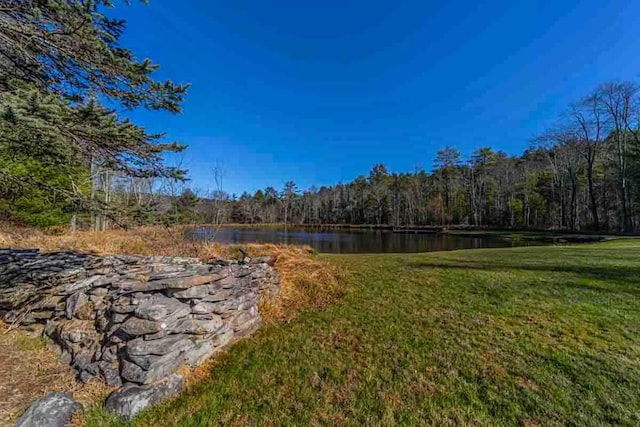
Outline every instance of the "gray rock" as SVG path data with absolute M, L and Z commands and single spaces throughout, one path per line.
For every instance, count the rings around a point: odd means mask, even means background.
M 129 341 L 125 350 L 127 354 L 133 356 L 156 355 L 164 355 L 192 346 L 192 340 L 180 335 L 172 335 L 163 339 L 151 340 L 146 340 L 139 338 Z
M 256 310 L 255 313 L 250 311 L 246 312 L 242 312 L 238 315 L 233 317 L 231 321 L 231 326 L 234 331 L 237 335 L 242 336 L 247 335 L 254 332 L 258 328 L 261 323 L 261 319 Z
M 219 349 L 213 340 L 206 339 L 197 341 L 195 347 L 191 350 L 183 354 L 185 364 L 191 367 L 196 367 L 202 364 L 206 360 L 210 358 Z
M 207 320 L 201 320 L 189 318 L 183 320 L 175 326 L 174 331 L 177 333 L 184 334 L 207 335 L 216 332 L 223 326 L 223 321 L 219 315 Z
M 95 377 L 95 374 L 93 374 L 87 371 L 81 371 L 78 377 L 78 378 L 83 384 L 86 383 Z
M 207 309 L 208 309 L 210 313 L 219 314 L 224 314 L 230 312 L 234 312 L 238 310 L 239 305 L 238 301 L 233 299 L 228 299 L 230 300 L 211 302 L 207 305 Z M 202 300 L 207 303 L 208 301 L 206 298 Z
M 75 282 L 69 285 L 65 289 L 65 294 L 73 294 L 79 291 L 83 291 L 95 287 L 104 286 L 113 280 L 109 277 L 104 276 L 100 275 L 97 275 Z
M 188 315 L 191 311 L 189 306 L 173 298 L 170 298 L 160 294 L 152 294 L 154 295 L 147 296 L 140 300 L 138 305 L 134 312 L 135 315 L 140 318 L 155 321 L 166 321 L 167 317 L 179 318 Z
M 226 344 L 212 337 L 208 337 L 205 339 L 191 340 L 180 349 L 162 356 L 150 355 L 139 356 L 129 355 L 122 362 L 121 376 L 128 381 L 140 384 L 150 384 L 176 372 L 182 365 L 197 366 L 212 355 L 221 345 Z
M 108 386 L 116 387 L 120 387 L 122 385 L 122 381 L 117 368 L 117 364 L 114 364 L 103 361 L 98 364 L 100 372 Z
M 106 346 L 102 352 L 101 359 L 105 362 L 112 363 L 117 362 L 118 358 L 117 357 L 117 347 L 114 345 L 110 346 Z
M 97 287 L 99 288 L 95 288 L 90 291 L 91 295 L 98 297 L 103 297 L 107 295 L 108 293 L 108 289 L 103 287 Z
M 123 380 L 140 384 L 144 384 L 144 379 L 146 375 L 146 371 L 139 366 L 137 364 L 127 360 L 122 360 L 121 365 L 120 374 Z
M 185 290 L 179 291 L 173 291 L 169 294 L 174 298 L 187 299 L 200 299 L 208 296 L 222 289 L 222 285 L 215 283 L 212 284 L 197 286 Z
M 185 353 L 179 351 L 162 356 L 147 355 L 145 356 L 129 356 L 129 360 L 122 360 L 121 377 L 127 381 L 139 384 L 149 384 L 157 381 L 174 373 L 182 366 L 186 363 L 185 358 Z
M 209 274 L 207 275 L 197 275 L 181 278 L 171 278 L 151 281 L 138 283 L 134 282 L 121 282 L 117 284 L 120 290 L 125 291 L 138 291 L 144 292 L 165 290 L 172 289 L 187 289 L 196 286 L 207 284 L 225 277 L 219 274 Z
M 82 292 L 76 292 L 67 299 L 65 312 L 67 319 L 70 319 L 77 313 L 78 309 L 88 302 L 87 296 Z
M 161 402 L 180 393 L 184 389 L 185 381 L 183 377 L 176 375 L 171 375 L 163 381 L 153 384 L 142 386 L 129 383 L 120 389 L 110 395 L 105 404 L 105 409 L 125 419 L 131 419 L 141 411 L 150 406 Z
M 82 410 L 82 405 L 77 402 L 69 395 L 65 393 L 54 392 L 34 402 L 29 408 L 17 421 L 15 427 L 58 427 L 69 426 L 71 423 L 71 418 L 74 413 Z
M 129 298 L 121 298 L 111 305 L 110 310 L 115 313 L 126 314 L 134 312 L 137 307 L 129 302 L 131 302 Z
M 224 323 L 221 316 L 210 313 L 204 318 L 184 318 L 169 325 L 166 329 L 154 334 L 148 334 L 144 336 L 144 340 L 158 340 L 174 334 L 202 335 L 206 335 L 217 332 L 222 327 Z
M 130 316 L 128 313 L 120 313 L 114 312 L 111 317 L 112 322 L 115 323 L 122 323 L 127 320 Z
M 120 324 L 120 329 L 126 333 L 133 336 L 138 336 L 147 334 L 151 334 L 159 332 L 167 328 L 167 324 L 162 322 L 156 322 L 148 320 L 132 317 L 127 320 L 121 325 Z

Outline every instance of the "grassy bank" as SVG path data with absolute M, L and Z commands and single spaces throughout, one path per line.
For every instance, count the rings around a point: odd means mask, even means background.
M 133 423 L 137 425 L 318 425 L 466 424 L 479 425 L 639 425 L 640 419 L 640 248 L 639 240 L 621 240 L 591 245 L 474 250 L 424 254 L 327 256 L 322 257 L 352 270 L 346 294 L 338 302 L 322 309 L 308 309 L 290 323 L 269 324 L 254 337 L 235 346 L 192 388 L 176 400 L 146 412 Z M 89 426 L 113 423 L 94 410 L 87 418 Z

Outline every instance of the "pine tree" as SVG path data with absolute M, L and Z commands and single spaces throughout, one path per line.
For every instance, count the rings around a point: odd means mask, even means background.
M 50 175 L 24 172 L 18 165 L 42 164 L 70 177 L 67 167 L 82 169 L 94 179 L 97 171 L 109 171 L 136 177 L 165 177 L 184 179 L 184 171 L 164 165 L 162 154 L 167 151 L 180 151 L 186 147 L 176 143 L 162 143 L 163 135 L 146 133 L 145 129 L 117 116 L 115 112 L 102 106 L 97 100 L 101 99 L 128 109 L 141 108 L 178 112 L 188 86 L 166 81 L 160 82 L 153 79 L 153 73 L 158 67 L 147 59 L 138 62 L 131 51 L 118 44 L 125 27 L 125 21 L 111 19 L 104 15 L 105 8 L 114 6 L 109 0 L 56 0 L 4 0 L 0 9 L 0 140 L 0 197 L 7 201 L 36 190 L 50 193 L 63 198 L 76 209 L 108 212 L 108 200 L 91 197 L 97 193 L 72 180 L 56 179 Z

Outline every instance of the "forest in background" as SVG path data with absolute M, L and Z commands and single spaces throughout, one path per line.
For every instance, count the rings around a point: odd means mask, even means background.
M 475 150 L 468 159 L 463 159 L 456 148 L 446 147 L 438 151 L 433 169 L 430 173 L 420 168 L 411 173 L 390 173 L 382 163 L 374 166 L 367 176 L 359 176 L 353 182 L 299 192 L 294 182 L 287 183 L 281 192 L 268 188 L 251 195 L 245 193 L 231 202 L 225 215 L 234 223 L 285 222 L 311 224 L 384 224 L 394 226 L 433 225 L 463 225 L 479 227 L 570 230 L 598 230 L 631 232 L 639 228 L 640 173 L 640 88 L 633 82 L 603 83 L 590 94 L 572 104 L 558 120 L 557 126 L 532 138 L 531 147 L 521 155 L 512 156 L 485 146 Z
M 158 66 L 148 59 L 139 60 L 119 42 L 127 24 L 103 13 L 114 5 L 108 0 L 86 2 L 69 0 L 53 2 L 6 0 L 0 12 L 0 221 L 32 226 L 59 226 L 100 230 L 150 224 L 221 223 L 360 224 L 399 226 L 460 225 L 478 227 L 632 232 L 640 228 L 640 87 L 634 82 L 608 81 L 571 104 L 550 130 L 532 138 L 531 147 L 520 155 L 511 155 L 482 146 L 465 159 L 455 147 L 441 148 L 431 171 L 418 167 L 411 173 L 392 173 L 382 164 L 375 165 L 370 172 L 348 183 L 300 190 L 292 180 L 279 189 L 269 187 L 251 194 L 231 195 L 223 190 L 221 169 L 212 167 L 210 191 L 203 192 L 189 186 L 185 169 L 166 165 L 164 153 L 185 150 L 185 146 L 150 133 L 118 112 L 143 108 L 179 113 L 189 85 L 153 79 Z
M 270 187 L 252 194 L 245 193 L 237 197 L 217 191 L 193 206 L 198 221 L 211 223 L 226 222 L 251 224 L 282 223 L 314 225 L 325 224 L 359 224 L 400 226 L 435 226 L 462 225 L 471 227 L 632 232 L 640 227 L 640 89 L 635 82 L 611 82 L 602 84 L 591 93 L 571 104 L 557 120 L 556 126 L 532 138 L 531 145 L 522 155 L 512 156 L 488 147 L 477 148 L 466 160 L 456 148 L 446 147 L 437 152 L 434 168 L 429 172 L 419 167 L 412 173 L 390 173 L 383 164 L 375 165 L 367 176 L 361 175 L 351 182 L 300 191 L 292 180 L 280 190 Z

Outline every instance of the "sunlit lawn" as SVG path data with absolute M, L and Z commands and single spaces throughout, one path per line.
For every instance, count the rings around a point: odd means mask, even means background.
M 210 378 L 175 400 L 142 414 L 134 423 L 142 425 L 381 425 L 403 424 L 546 425 L 640 424 L 640 240 L 624 240 L 594 245 L 475 250 L 422 254 L 325 256 L 332 261 L 346 266 L 353 272 L 348 293 L 338 303 L 323 310 L 305 312 L 288 324 L 267 325 L 253 338 L 235 345 L 210 374 Z M 98 412 L 88 416 L 89 424 L 107 423 Z

